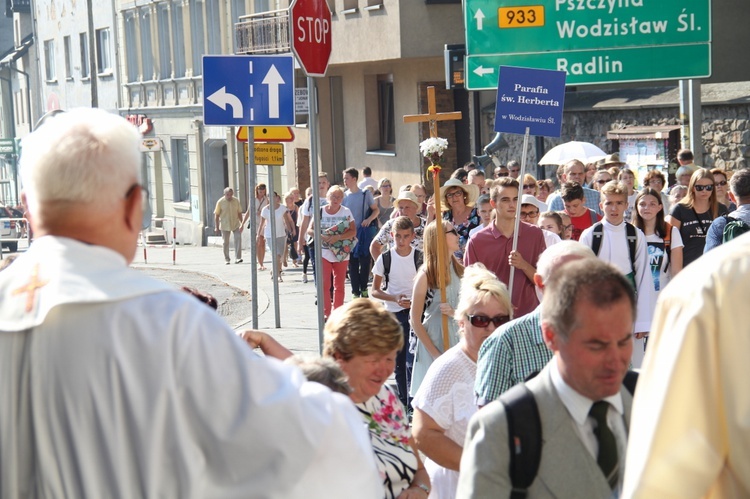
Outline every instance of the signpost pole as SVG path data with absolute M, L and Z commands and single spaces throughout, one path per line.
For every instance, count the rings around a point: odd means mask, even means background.
M 271 249 L 272 257 L 273 298 L 274 300 L 275 326 L 277 329 L 281 327 L 280 317 L 279 296 L 279 262 L 276 247 L 276 241 L 278 229 L 276 226 L 275 190 L 274 179 L 274 173 L 269 165 L 268 167 L 268 179 L 269 195 L 270 201 L 268 206 L 269 210 L 269 221 L 271 229 L 271 240 L 269 245 Z
M 513 234 L 512 251 L 514 253 L 517 249 L 518 236 L 520 223 L 521 197 L 522 190 L 519 185 L 518 195 L 519 193 L 516 209 L 514 230 Z M 522 155 L 521 166 L 518 178 L 523 180 L 526 170 L 527 154 L 529 137 L 530 133 L 530 128 L 526 126 L 524 137 Z M 514 275 L 516 268 L 512 264 L 510 267 L 510 274 L 508 286 L 509 294 L 512 304 L 513 302 Z
M 319 347 L 319 352 L 322 356 L 323 348 L 323 330 L 325 325 L 323 300 L 325 295 L 323 289 L 323 277 L 320 215 L 321 211 L 319 196 L 317 192 L 319 170 L 317 157 L 318 153 L 317 101 L 315 97 L 315 78 L 308 76 L 307 83 L 309 102 L 309 118 L 308 122 L 310 137 L 310 166 L 311 184 L 313 191 L 312 201 L 313 205 L 313 222 L 315 277 L 317 300 Z
M 249 201 L 248 206 L 250 234 L 250 252 L 251 274 L 251 295 L 252 317 L 252 325 L 253 329 L 258 329 L 258 290 L 257 277 L 258 273 L 257 268 L 257 229 L 256 225 L 257 221 L 256 212 L 257 209 L 255 192 L 257 183 L 256 170 L 254 163 L 254 155 L 250 155 L 250 151 L 254 149 L 254 140 L 251 126 L 249 129 L 247 145 L 248 149 L 247 160 L 243 159 L 243 164 L 248 171 L 249 185 Z

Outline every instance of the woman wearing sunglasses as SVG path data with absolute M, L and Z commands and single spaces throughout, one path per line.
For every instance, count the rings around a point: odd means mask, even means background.
M 476 375 L 478 352 L 485 339 L 497 328 L 510 320 L 512 307 L 506 286 L 481 264 L 475 264 L 466 268 L 461 284 L 460 296 L 454 317 L 459 326 L 460 342 L 438 358 L 430 367 L 412 403 L 414 410 L 412 433 L 418 448 L 426 457 L 425 466 L 432 484 L 432 497 L 445 498 L 455 498 L 459 472 L 459 465 L 468 422 L 477 409 L 474 399 L 474 384 Z
M 691 263 L 702 255 L 704 250 L 706 234 L 713 220 L 718 217 L 727 213 L 727 208 L 717 202 L 713 175 L 710 170 L 701 167 L 692 174 L 688 187 L 687 195 L 672 207 L 667 222 L 678 228 L 684 245 L 683 254 L 683 268 Z
M 449 347 L 456 345 L 459 339 L 457 322 L 453 319 L 457 304 L 464 268 L 454 254 L 459 246 L 459 236 L 452 223 L 442 220 L 446 243 L 443 253 L 444 270 L 446 278 L 446 303 L 441 303 L 438 275 L 438 251 L 437 228 L 435 221 L 428 224 L 423 233 L 424 264 L 418 272 L 415 280 L 412 297 L 412 306 L 410 310 L 410 321 L 413 333 L 411 341 L 416 337 L 416 345 L 410 392 L 411 397 L 416 393 L 429 367 L 444 351 L 442 327 L 442 315 L 448 316 L 449 340 Z
M 711 170 L 714 179 L 717 202 L 726 206 L 730 213 L 738 208 L 736 206 L 728 196 L 729 189 L 727 173 L 723 170 L 719 168 L 715 168 Z

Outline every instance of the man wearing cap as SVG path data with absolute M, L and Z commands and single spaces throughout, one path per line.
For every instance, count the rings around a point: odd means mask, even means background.
M 573 159 L 565 164 L 560 175 L 560 179 L 561 185 L 566 182 L 576 182 L 583 186 L 585 181 L 585 166 L 581 161 Z M 584 205 L 599 215 L 602 214 L 600 203 L 600 196 L 599 192 L 593 189 L 582 187 L 584 192 Z M 555 211 L 563 211 L 565 207 L 559 190 L 548 197 L 547 202 L 550 210 Z
M 539 217 L 541 211 L 545 211 L 546 206 L 532 195 L 526 194 L 522 195 L 520 217 L 521 221 L 534 225 L 537 225 Z M 560 242 L 561 240 L 559 236 L 549 231 L 542 229 L 546 245 L 548 247 Z
M 539 257 L 546 248 L 546 243 L 541 228 L 523 221 L 519 221 L 517 247 L 513 252 L 513 239 L 515 228 L 515 219 L 519 188 L 518 180 L 507 177 L 496 181 L 491 192 L 491 203 L 496 215 L 494 222 L 474 235 L 468 242 L 464 258 L 465 266 L 478 262 L 483 264 L 507 285 L 510 281 L 510 268 L 515 267 L 511 301 L 514 307 L 513 317 L 517 318 L 533 311 L 539 304 L 533 279 Z
M 397 211 L 399 216 L 405 216 L 410 219 L 414 227 L 415 236 L 411 242 L 411 246 L 415 249 L 422 251 L 423 247 L 423 234 L 426 223 L 425 220 L 417 215 L 420 205 L 417 197 L 413 192 L 407 191 L 400 191 L 394 203 L 394 207 Z M 394 241 L 392 235 L 395 218 L 391 218 L 383 225 L 371 243 L 369 248 L 373 261 L 376 261 L 378 257 L 383 251 L 388 249 L 393 246 Z

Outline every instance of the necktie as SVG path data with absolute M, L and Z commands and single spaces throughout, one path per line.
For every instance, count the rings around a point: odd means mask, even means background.
M 594 432 L 598 442 L 598 451 L 597 462 L 603 473 L 609 483 L 610 487 L 614 489 L 618 482 L 618 456 L 616 440 L 614 435 L 607 424 L 607 414 L 610 403 L 604 401 L 598 401 L 593 404 L 590 410 L 589 415 L 595 420 L 596 424 Z

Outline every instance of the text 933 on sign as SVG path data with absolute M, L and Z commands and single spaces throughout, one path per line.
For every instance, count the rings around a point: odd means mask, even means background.
M 524 6 L 504 7 L 498 8 L 498 22 L 499 28 L 510 28 L 539 27 L 544 26 L 545 22 L 544 9 L 544 5 L 535 5 L 531 6 Z

